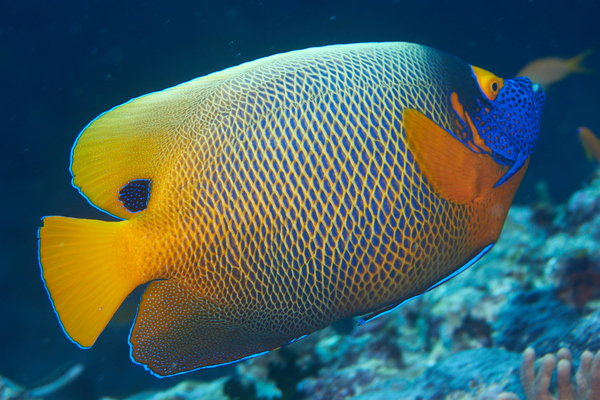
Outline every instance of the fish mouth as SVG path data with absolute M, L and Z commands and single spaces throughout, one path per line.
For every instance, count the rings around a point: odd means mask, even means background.
M 542 87 L 539 83 L 533 83 L 530 78 L 526 77 L 520 77 L 512 80 L 515 81 L 521 81 L 524 86 L 528 88 L 530 92 L 527 97 L 533 100 L 532 105 L 534 109 L 539 112 L 543 107 L 545 103 L 546 99 L 546 95 Z
M 531 86 L 531 89 L 537 102 L 538 104 L 539 102 L 539 108 L 541 111 L 541 109 L 545 103 L 546 99 L 546 95 L 541 85 L 537 83 L 533 83 Z

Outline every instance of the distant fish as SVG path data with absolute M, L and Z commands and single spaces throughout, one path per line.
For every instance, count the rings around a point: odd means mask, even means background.
M 99 116 L 82 131 L 72 151 L 73 184 L 94 205 L 125 221 L 111 222 L 47 216 L 39 233 L 39 253 L 43 279 L 65 333 L 81 347 L 91 347 L 125 297 L 137 286 L 148 282 L 129 336 L 132 359 L 160 377 L 251 358 L 290 343 L 345 317 L 367 314 L 362 322 L 387 312 L 441 284 L 479 260 L 496 242 L 537 140 L 545 93 L 527 78 L 503 79 L 440 51 L 409 43 L 370 43 L 307 49 L 264 58 L 187 82 L 175 87 L 134 99 Z
M 84 370 L 84 364 L 77 364 L 69 368 L 66 372 L 65 372 L 57 378 L 56 378 L 51 382 L 44 385 L 36 388 L 29 391 L 29 397 L 43 397 L 48 396 L 58 391 L 75 380 L 78 376 L 79 377 Z
M 582 60 L 593 53 L 593 49 L 589 49 L 572 58 L 566 59 L 555 57 L 542 58 L 529 63 L 516 74 L 517 77 L 529 77 L 533 82 L 541 85 L 544 90 L 548 90 L 551 85 L 565 78 L 572 73 L 582 73 L 586 74 L 593 73 L 593 69 L 586 68 L 581 65 Z
M 585 151 L 586 155 L 589 160 L 595 159 L 600 164 L 600 141 L 596 135 L 587 127 L 579 127 L 578 132 L 579 138 Z

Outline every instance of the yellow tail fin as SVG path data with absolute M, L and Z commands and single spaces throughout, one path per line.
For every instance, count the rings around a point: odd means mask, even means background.
M 128 265 L 128 260 L 134 259 L 127 254 L 123 235 L 120 234 L 128 221 L 109 222 L 61 217 L 47 217 L 43 219 L 44 225 L 39 232 L 39 255 L 43 280 L 64 331 L 75 342 L 82 347 L 92 346 L 126 296 L 144 280 L 133 265 Z
M 591 68 L 587 68 L 581 65 L 581 63 L 583 60 L 594 52 L 594 48 L 590 48 L 581 53 L 576 56 L 571 58 L 567 61 L 570 69 L 573 72 L 585 74 L 591 74 L 595 73 L 595 69 Z

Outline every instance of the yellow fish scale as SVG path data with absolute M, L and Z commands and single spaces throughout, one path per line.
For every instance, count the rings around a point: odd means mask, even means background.
M 181 150 L 163 162 L 172 167 L 154 190 L 146 211 L 137 221 L 152 235 L 143 260 L 169 280 L 152 284 L 142 304 L 131 338 L 143 364 L 152 364 L 158 353 L 148 339 L 163 329 L 152 324 L 166 319 L 158 304 L 170 303 L 166 295 L 181 290 L 175 308 L 191 308 L 199 317 L 169 341 L 190 341 L 210 344 L 204 351 L 195 348 L 186 368 L 220 363 L 277 347 L 347 316 L 368 313 L 413 297 L 458 269 L 498 237 L 512 195 L 508 186 L 498 191 L 499 198 L 485 198 L 468 205 L 455 205 L 439 197 L 423 179 L 406 147 L 400 111 L 409 107 L 429 112 L 432 119 L 449 128 L 452 115 L 442 101 L 444 72 L 435 55 L 420 46 L 393 46 L 373 48 L 335 49 L 302 53 L 234 73 L 213 87 L 177 132 Z M 499 203 L 498 215 L 489 215 L 491 201 Z M 166 342 L 158 358 L 169 359 Z M 169 374 L 168 361 L 156 368 Z M 227 352 L 211 354 L 225 345 Z M 230 340 L 239 331 L 239 340 Z

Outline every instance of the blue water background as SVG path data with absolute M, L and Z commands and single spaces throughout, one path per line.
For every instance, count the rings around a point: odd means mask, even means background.
M 81 350 L 63 336 L 39 276 L 36 233 L 42 216 L 49 215 L 110 219 L 89 205 L 70 184 L 69 153 L 78 132 L 98 114 L 139 95 L 159 90 L 223 68 L 280 52 L 330 44 L 377 41 L 410 41 L 439 48 L 500 76 L 511 77 L 530 60 L 553 55 L 569 57 L 594 46 L 600 52 L 600 4 L 596 1 L 550 1 L 528 0 L 493 2 L 471 1 L 288 1 L 99 1 L 65 0 L 57 1 L 0 1 L 0 77 L 2 84 L 0 103 L 0 373 L 24 385 L 32 386 L 49 373 L 81 361 L 87 369 L 77 383 L 57 398 L 97 398 L 102 395 L 123 396 L 144 390 L 170 386 L 183 379 L 208 379 L 231 374 L 233 367 L 217 368 L 166 380 L 157 379 L 130 362 L 127 336 L 140 292 L 134 293 L 91 350 Z M 546 181 L 553 201 L 563 202 L 588 179 L 595 165 L 586 161 L 576 136 L 576 127 L 585 124 L 600 134 L 600 75 L 575 75 L 551 88 L 542 122 L 542 134 L 515 202 L 527 205 L 537 200 L 536 183 Z M 594 53 L 584 63 L 592 67 L 600 68 L 600 55 Z

